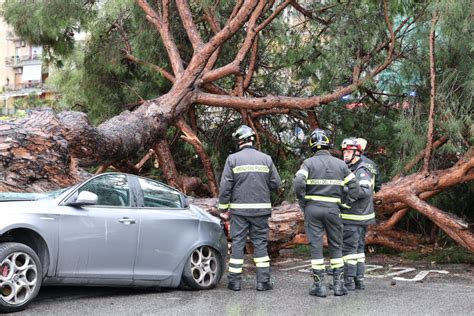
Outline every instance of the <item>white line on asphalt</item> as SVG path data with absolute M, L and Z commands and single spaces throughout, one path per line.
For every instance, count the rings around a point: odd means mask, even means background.
M 415 282 L 423 280 L 430 272 L 433 272 L 443 274 L 449 274 L 449 272 L 445 270 L 422 270 L 424 271 L 420 271 L 414 278 L 410 279 L 402 277 L 394 277 L 393 279 L 395 280 L 411 282 Z
M 287 268 L 281 269 L 278 270 L 285 271 L 296 270 L 301 268 L 310 267 L 311 265 L 310 260 L 305 261 L 308 262 L 307 264 L 295 266 Z

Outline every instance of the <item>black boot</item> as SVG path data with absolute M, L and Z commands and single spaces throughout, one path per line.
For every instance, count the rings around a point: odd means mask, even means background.
M 363 276 L 357 276 L 354 278 L 355 284 L 355 289 L 357 289 L 364 290 L 365 288 L 364 280 Z
M 258 282 L 257 285 L 256 290 L 259 291 L 265 291 L 272 290 L 273 288 L 273 283 L 269 282 Z
M 354 291 L 355 289 L 354 277 L 350 277 L 346 276 L 344 278 L 344 284 L 345 288 L 349 291 Z
M 228 276 L 228 289 L 235 291 L 240 291 L 241 289 L 241 277 L 240 273 L 229 273 Z
M 357 265 L 357 271 L 355 279 L 355 288 L 358 289 L 364 290 L 365 288 L 364 279 L 365 267 L 365 263 L 363 262 L 358 262 Z
M 257 291 L 265 291 L 272 290 L 273 288 L 273 283 L 270 282 L 270 267 L 257 267 L 257 288 L 256 286 Z
M 334 291 L 334 295 L 337 296 L 347 295 L 347 290 L 344 285 L 344 268 L 341 267 L 333 270 L 333 279 Z
M 324 270 L 317 270 L 313 269 L 313 274 L 312 274 L 314 282 L 310 290 L 309 291 L 309 295 L 320 297 L 326 297 L 327 295 L 327 291 L 326 286 L 324 280 Z

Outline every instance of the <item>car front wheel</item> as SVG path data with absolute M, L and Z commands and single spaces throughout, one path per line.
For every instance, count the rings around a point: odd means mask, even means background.
M 42 281 L 42 267 L 38 256 L 31 248 L 21 243 L 8 242 L 0 244 L 0 312 L 14 312 L 22 310 L 35 298 L 39 291 Z
M 219 282 L 222 275 L 222 261 L 221 257 L 216 250 L 208 246 L 203 246 L 194 250 L 186 262 L 183 274 L 183 281 L 189 288 L 197 290 L 204 290 L 214 288 Z

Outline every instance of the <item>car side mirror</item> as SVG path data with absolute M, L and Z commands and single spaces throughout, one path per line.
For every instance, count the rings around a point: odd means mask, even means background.
M 183 208 L 188 208 L 190 204 L 189 201 L 188 197 L 186 196 L 187 195 L 181 194 L 181 203 Z
M 65 205 L 71 206 L 75 206 L 92 205 L 96 205 L 98 201 L 98 197 L 96 194 L 89 191 L 81 191 L 75 200 L 68 203 Z

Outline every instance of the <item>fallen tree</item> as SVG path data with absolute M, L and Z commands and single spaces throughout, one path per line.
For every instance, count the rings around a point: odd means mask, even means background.
M 199 138 L 195 112 L 195 107 L 213 107 L 231 110 L 241 115 L 243 121 L 257 132 L 257 144 L 261 143 L 260 136 L 265 136 L 271 143 L 278 144 L 281 140 L 262 124 L 260 118 L 281 115 L 298 119 L 312 128 L 320 125 L 313 109 L 322 105 L 330 104 L 355 91 L 363 91 L 396 60 L 402 58 L 409 50 L 402 44 L 426 8 L 416 10 L 393 26 L 388 0 L 383 2 L 375 15 L 385 27 L 376 42 L 362 47 L 351 47 L 351 59 L 346 76 L 329 92 L 322 95 L 302 97 L 271 95 L 261 95 L 253 90 L 251 84 L 257 68 L 260 41 L 266 37 L 265 30 L 289 7 L 294 7 L 306 17 L 322 25 L 318 36 L 326 43 L 325 32 L 334 20 L 333 8 L 350 4 L 337 3 L 308 11 L 294 0 L 279 1 L 237 0 L 224 20 L 217 20 L 219 5 L 196 10 L 185 0 L 170 1 L 164 0 L 152 4 L 144 0 L 136 0 L 136 5 L 143 11 L 143 16 L 153 27 L 168 56 L 168 63 L 158 65 L 138 57 L 127 33 L 126 22 L 119 17 L 111 22 L 110 31 L 119 33 L 123 43 L 122 52 L 123 61 L 144 67 L 161 75 L 172 83 L 169 91 L 155 98 L 139 101 L 136 108 L 125 111 L 94 128 L 85 113 L 68 111 L 57 114 L 48 110 L 37 111 L 23 120 L 0 122 L 0 191 L 30 191 L 47 190 L 76 183 L 87 176 L 81 168 L 101 165 L 100 172 L 110 166 L 125 172 L 138 173 L 152 149 L 167 183 L 186 192 L 204 191 L 209 196 L 218 196 L 217 181 L 208 154 Z M 434 84 L 430 115 L 430 127 L 422 171 L 399 178 L 385 185 L 376 197 L 378 215 L 391 217 L 372 227 L 367 242 L 380 244 L 401 250 L 414 250 L 424 237 L 394 230 L 394 226 L 411 207 L 430 219 L 457 242 L 470 251 L 474 248 L 472 232 L 465 223 L 425 202 L 430 197 L 461 182 L 472 180 L 472 148 L 454 166 L 445 170 L 430 171 L 428 167 L 433 147 Z M 288 247 L 305 241 L 302 217 L 295 204 L 285 204 L 276 208 L 272 219 L 270 240 L 276 247 Z M 173 126 L 183 134 L 181 138 L 192 146 L 200 159 L 208 181 L 205 185 L 200 179 L 181 174 L 176 165 L 165 133 Z M 179 49 L 171 23 L 181 23 L 180 29 L 187 37 L 189 56 Z M 230 57 L 220 55 L 221 50 L 237 33 L 240 37 L 240 44 Z M 279 155 L 286 157 L 285 150 L 280 148 Z M 142 160 L 136 154 L 141 152 L 146 153 Z M 319 18 L 328 11 L 327 19 Z M 197 10 L 202 15 L 194 17 Z

